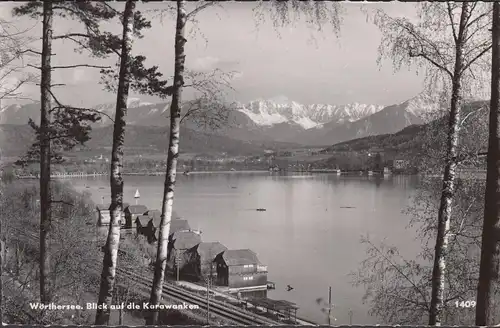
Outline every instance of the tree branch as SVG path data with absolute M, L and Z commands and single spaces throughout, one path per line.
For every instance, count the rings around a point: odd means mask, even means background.
M 30 64 L 27 64 L 28 67 L 31 67 L 36 69 L 41 70 L 41 67 Z
M 428 55 L 423 53 L 413 54 L 410 51 L 409 55 L 411 58 L 420 57 L 424 58 L 438 68 L 442 70 L 446 73 L 452 78 L 453 77 L 453 73 L 446 67 L 436 62 L 435 60 L 431 59 Z
M 460 73 L 462 73 L 466 71 L 472 64 L 480 58 L 492 48 L 492 47 L 491 43 L 489 46 L 484 49 L 470 61 L 463 67 Z
M 52 66 L 51 70 L 52 69 L 63 69 L 74 68 L 83 67 L 94 68 L 105 69 L 109 69 L 112 67 L 108 66 L 93 65 L 87 64 L 76 64 L 76 65 L 58 66 Z
M 452 29 L 452 31 L 455 43 L 458 41 L 458 37 L 456 31 L 456 29 L 454 23 L 453 16 L 453 12 L 451 7 L 451 3 L 450 2 L 446 2 L 447 6 L 447 10 L 448 16 L 449 17 Z
M 190 12 L 186 15 L 186 19 L 189 19 L 194 16 L 199 12 L 206 8 L 215 4 L 217 3 L 214 1 L 208 1 L 203 4 L 199 6 Z
M 423 298 L 425 303 L 427 304 L 427 308 L 429 308 L 425 294 L 422 291 L 405 273 L 401 271 L 401 269 L 390 260 L 380 249 L 373 244 L 370 240 L 366 239 L 366 243 L 367 241 L 386 261 L 404 278 L 408 281 Z
M 58 105 L 58 106 L 52 108 L 54 109 L 65 108 L 83 111 L 88 111 L 96 113 L 103 115 L 107 117 L 114 123 L 114 120 L 106 113 L 98 110 L 87 108 L 82 108 L 70 106 L 66 106 L 64 105 L 56 98 L 51 89 L 48 90 L 54 100 Z
M 91 37 L 87 34 L 81 33 L 68 33 L 63 35 L 53 36 L 52 40 L 53 39 L 57 40 L 58 39 L 68 39 L 72 40 L 73 37 L 78 37 L 89 38 Z

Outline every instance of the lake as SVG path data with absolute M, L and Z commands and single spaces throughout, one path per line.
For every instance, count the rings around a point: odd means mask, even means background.
M 181 217 L 188 219 L 193 229 L 202 229 L 203 241 L 219 241 L 231 249 L 249 248 L 257 253 L 261 262 L 269 267 L 269 280 L 276 283 L 276 290 L 269 291 L 268 297 L 274 299 L 285 299 L 296 303 L 300 307 L 298 316 L 320 323 L 327 323 L 327 317 L 322 311 L 316 300 L 321 297 L 328 301 L 328 287 L 332 287 L 333 314 L 337 320 L 334 324 L 349 324 L 349 311 L 352 310 L 352 324 L 377 324 L 377 320 L 367 314 L 369 306 L 362 303 L 363 289 L 353 287 L 347 275 L 358 268 L 361 261 L 366 258 L 365 246 L 360 243 L 360 236 L 368 234 L 375 243 L 383 240 L 398 247 L 402 254 L 413 258 L 419 250 L 415 232 L 407 228 L 410 218 L 401 212 L 408 206 L 417 181 L 413 177 L 395 176 L 384 179 L 372 177 L 345 177 L 327 174 L 316 174 L 272 175 L 266 172 L 258 173 L 232 173 L 179 175 L 175 191 L 174 209 Z M 125 202 L 134 204 L 134 192 L 139 189 L 141 197 L 139 201 L 150 209 L 161 209 L 164 176 L 126 176 L 125 181 Z M 91 192 L 95 203 L 109 202 L 109 178 L 85 179 L 70 180 L 77 190 Z M 257 212 L 255 208 L 267 208 L 266 212 Z M 290 291 L 285 290 L 288 284 L 295 288 Z

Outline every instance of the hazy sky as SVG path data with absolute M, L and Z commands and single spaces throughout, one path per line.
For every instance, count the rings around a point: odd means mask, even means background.
M 224 3 L 223 8 L 210 8 L 198 14 L 196 28 L 191 23 L 187 29 L 197 33 L 188 37 L 187 49 L 187 67 L 192 70 L 207 71 L 217 68 L 222 70 L 239 72 L 231 84 L 236 91 L 230 98 L 245 102 L 258 98 L 287 97 L 291 100 L 308 104 L 317 103 L 344 104 L 354 102 L 387 105 L 401 102 L 418 94 L 422 88 L 422 78 L 408 69 L 394 74 L 391 62 L 384 62 L 381 68 L 376 63 L 380 34 L 376 26 L 368 22 L 359 4 L 343 3 L 345 10 L 339 39 L 335 36 L 330 26 L 325 26 L 323 32 L 314 31 L 301 19 L 292 26 L 280 29 L 278 33 L 269 20 L 257 26 L 252 10 L 254 3 Z M 167 77 L 173 73 L 174 30 L 175 22 L 172 16 L 165 16 L 163 20 L 154 19 L 152 29 L 144 33 L 144 38 L 136 41 L 133 52 L 147 55 L 149 65 L 158 65 Z M 87 105 L 114 101 L 114 95 L 101 91 L 97 69 L 77 69 L 54 72 L 54 83 L 66 83 L 71 86 L 57 89 L 61 99 Z M 75 54 L 70 43 L 57 42 L 54 47 L 54 64 L 70 64 L 87 62 L 86 56 Z M 413 15 L 413 4 L 393 2 L 366 5 L 380 7 L 393 15 Z M 55 35 L 70 30 L 76 32 L 80 28 L 73 21 L 55 20 Z M 34 26 L 33 33 L 41 33 L 41 24 L 24 18 L 19 24 L 23 26 Z M 38 97 L 36 85 L 25 89 L 26 94 Z M 3 15 L 7 16 L 13 3 L 2 3 Z M 142 4 L 139 9 L 151 8 L 152 4 Z M 156 4 L 154 8 L 160 8 L 163 4 Z M 120 31 L 116 25 L 113 30 Z M 124 5 L 119 2 L 116 7 Z

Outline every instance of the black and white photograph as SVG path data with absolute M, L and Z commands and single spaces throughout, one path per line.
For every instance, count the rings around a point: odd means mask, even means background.
M 43 1 L 0 2 L 0 317 L 2 325 L 204 326 L 500 326 L 500 2 L 416 2 L 254 1 Z

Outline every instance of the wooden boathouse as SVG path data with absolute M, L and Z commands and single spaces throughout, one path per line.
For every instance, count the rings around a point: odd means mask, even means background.
M 227 247 L 219 242 L 201 242 L 186 252 L 188 262 L 184 268 L 184 276 L 188 276 L 192 278 L 196 281 L 204 281 L 207 277 L 215 278 L 217 270 L 214 260 L 217 256 L 219 254 L 227 250 Z
M 227 250 L 217 255 L 214 261 L 216 263 L 217 275 L 217 285 L 228 287 L 228 292 L 232 294 L 238 294 L 243 293 L 249 296 L 260 297 L 266 297 L 268 288 L 267 273 L 268 275 L 267 266 L 261 264 L 257 257 L 256 253 L 249 249 L 241 249 L 237 250 Z
M 139 216 L 144 215 L 144 213 L 148 211 L 147 207 L 143 205 L 130 205 L 124 210 L 125 214 L 125 224 L 126 228 L 135 228 L 136 218 Z

